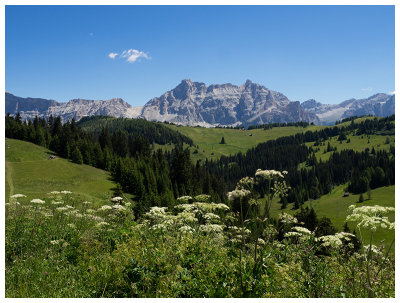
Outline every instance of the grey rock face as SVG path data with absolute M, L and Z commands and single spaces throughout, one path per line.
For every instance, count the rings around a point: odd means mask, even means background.
M 318 119 L 314 114 L 305 112 L 299 102 L 291 102 L 281 93 L 270 90 L 263 86 L 247 80 L 245 84 L 238 86 L 230 84 L 215 85 L 206 86 L 204 83 L 194 82 L 186 78 L 174 89 L 165 93 L 159 97 L 151 99 L 144 107 L 141 116 L 147 120 L 166 121 L 184 125 L 217 126 L 215 125 L 228 126 L 258 124 L 277 122 L 289 122 L 304 121 L 318 123 Z
M 65 103 L 60 103 L 53 100 L 40 99 L 36 98 L 25 98 L 17 97 L 9 93 L 6 93 L 6 113 L 8 112 L 13 115 L 20 111 L 21 119 L 32 119 L 36 116 L 41 117 L 60 116 L 64 122 L 73 118 L 77 121 L 86 116 L 103 115 L 132 118 L 138 117 L 141 112 L 142 107 L 136 108 L 133 107 L 121 99 L 117 98 L 109 100 L 93 100 L 75 99 Z
M 202 83 L 185 79 L 176 87 L 157 98 L 153 98 L 143 106 L 133 107 L 120 98 L 116 98 L 109 100 L 93 100 L 75 99 L 65 103 L 61 103 L 51 100 L 36 98 L 20 98 L 9 93 L 5 93 L 5 111 L 14 114 L 20 112 L 22 119 L 33 119 L 36 115 L 39 117 L 60 116 L 64 122 L 73 118 L 77 121 L 86 116 L 101 115 L 107 115 L 116 117 L 137 118 L 159 121 L 167 121 L 183 125 L 212 127 L 213 126 L 225 126 L 250 125 L 280 122 L 278 123 L 304 121 L 316 124 L 332 124 L 338 120 L 352 116 L 370 115 L 381 116 L 388 116 L 394 114 L 395 104 L 395 95 L 377 94 L 365 99 L 350 99 L 334 105 L 323 104 L 311 99 L 301 103 L 297 101 L 292 102 L 284 95 L 248 80 L 242 85 L 238 86 L 230 84 L 215 84 L 208 86 Z
M 389 116 L 395 113 L 395 95 L 390 95 L 379 93 L 365 99 L 350 99 L 334 105 L 323 104 L 316 102 L 309 102 L 314 100 L 309 100 L 302 103 L 303 109 L 310 113 L 315 114 L 320 120 L 322 124 L 332 124 L 336 121 L 353 116 L 373 115 L 374 116 Z

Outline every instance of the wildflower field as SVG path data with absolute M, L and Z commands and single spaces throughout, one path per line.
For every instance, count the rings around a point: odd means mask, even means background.
M 130 202 L 122 197 L 115 197 L 102 201 L 83 201 L 79 195 L 67 190 L 49 192 L 42 196 L 20 193 L 11 195 L 6 205 L 6 297 L 394 297 L 394 257 L 388 253 L 389 249 L 372 245 L 373 234 L 379 229 L 392 230 L 395 224 L 386 217 L 395 208 L 378 206 L 349 206 L 347 220 L 356 223 L 358 229 L 367 227 L 370 231 L 369 238 L 357 238 L 357 234 L 341 232 L 332 235 L 318 236 L 316 232 L 308 229 L 292 215 L 281 213 L 278 220 L 269 220 L 269 209 L 275 196 L 285 194 L 288 189 L 284 180 L 286 172 L 258 170 L 254 176 L 244 178 L 238 182 L 236 189 L 228 194 L 229 205 L 212 202 L 209 195 L 184 196 L 177 199 L 174 207 L 153 207 L 140 218 L 136 218 Z M 254 188 L 261 185 L 268 189 L 265 200 L 258 200 Z

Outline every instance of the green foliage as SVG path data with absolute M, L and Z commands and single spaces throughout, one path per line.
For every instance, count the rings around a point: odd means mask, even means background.
M 79 164 L 83 164 L 83 159 L 82 155 L 80 151 L 77 147 L 75 147 L 72 153 L 71 158 L 73 162 Z
M 235 215 L 226 208 L 209 202 L 183 204 L 172 213 L 163 208 L 154 208 L 136 223 L 126 200 L 122 200 L 122 208 L 107 200 L 96 206 L 81 200 L 73 193 L 52 192 L 34 201 L 35 196 L 13 198 L 6 204 L 5 283 L 5 297 L 25 297 L 109 298 L 162 297 L 186 298 L 273 297 L 277 298 L 298 297 L 394 297 L 394 258 L 386 254 L 378 247 L 362 252 L 349 253 L 347 249 L 352 244 L 339 235 L 335 235 L 331 238 L 318 237 L 303 227 L 298 227 L 292 216 L 281 216 L 279 227 L 285 230 L 283 240 L 277 239 L 277 230 L 272 226 L 268 226 L 268 233 L 262 235 L 257 247 L 258 257 L 254 260 L 254 247 L 247 241 L 253 238 L 246 236 L 245 246 L 237 245 L 241 229 L 232 225 L 231 217 Z M 320 254 L 323 247 L 329 250 L 329 255 Z M 330 239 L 342 239 L 339 246 Z M 199 199 L 208 200 L 205 195 Z

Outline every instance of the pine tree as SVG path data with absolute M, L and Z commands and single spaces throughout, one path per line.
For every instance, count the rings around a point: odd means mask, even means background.
M 224 137 L 223 136 L 220 142 L 220 144 L 226 144 Z
M 79 164 L 83 164 L 83 158 L 81 153 L 78 147 L 76 145 L 72 153 L 71 158 L 72 156 L 72 161 L 75 163 Z

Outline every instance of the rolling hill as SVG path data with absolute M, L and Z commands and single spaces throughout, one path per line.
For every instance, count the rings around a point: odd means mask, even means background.
M 5 141 L 5 151 L 6 183 L 5 197 L 7 201 L 10 196 L 18 193 L 27 195 L 30 198 L 39 198 L 44 196 L 51 191 L 58 191 L 67 190 L 79 195 L 84 199 L 90 201 L 95 202 L 107 200 L 111 197 L 116 184 L 111 181 L 107 172 L 87 165 L 79 165 L 58 157 L 52 160 L 48 159 L 52 152 L 47 149 L 28 142 L 7 138 Z

